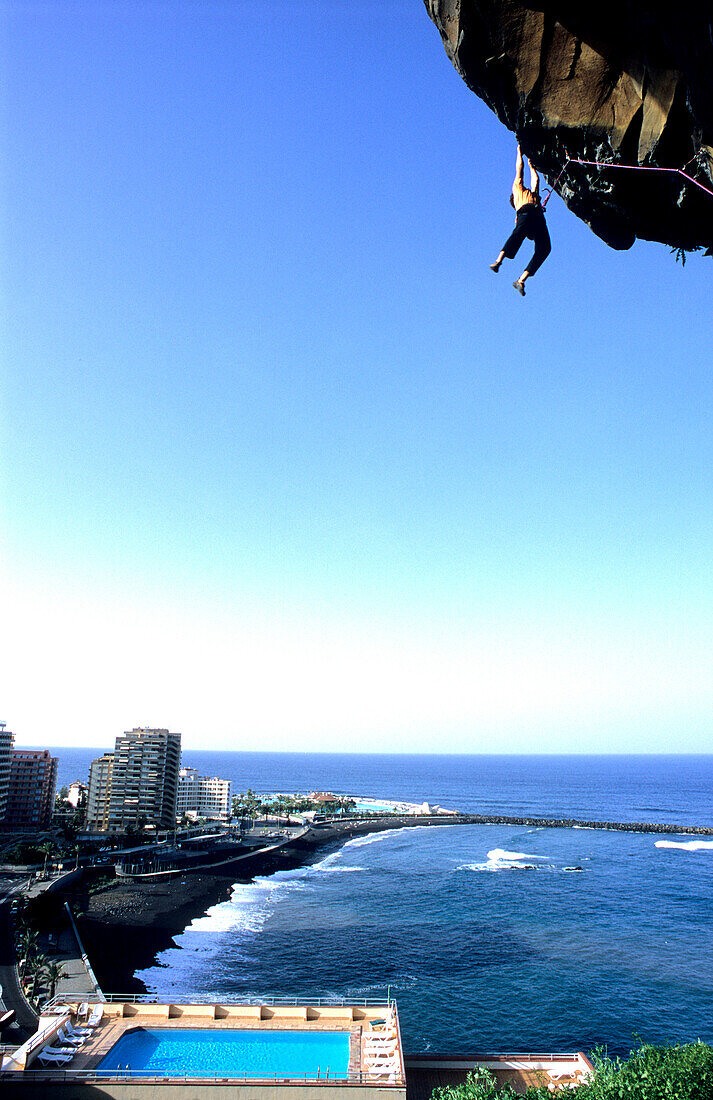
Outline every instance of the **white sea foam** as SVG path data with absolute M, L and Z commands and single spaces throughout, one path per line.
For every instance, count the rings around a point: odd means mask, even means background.
M 239 932 L 256 933 L 261 930 L 270 914 L 278 897 L 286 891 L 302 890 L 306 888 L 305 880 L 312 869 L 308 867 L 294 870 L 281 871 L 269 876 L 257 876 L 252 883 L 233 885 L 230 899 L 212 907 L 202 916 L 194 919 L 181 935 L 174 939 L 179 946 L 183 937 L 191 937 L 193 933 L 216 933 Z
M 685 850 L 690 851 L 702 851 L 704 850 L 713 851 L 713 841 L 694 840 L 686 842 L 682 842 L 663 840 L 655 841 L 656 848 L 668 848 Z
M 366 846 L 386 839 L 404 831 L 406 827 L 399 829 L 392 829 L 371 833 L 364 836 L 356 837 L 346 842 L 342 850 L 349 848 L 357 848 Z
M 462 864 L 456 870 L 481 871 L 495 872 L 504 870 L 523 869 L 535 870 L 554 869 L 549 866 L 542 866 L 550 857 L 517 852 L 513 852 L 497 848 L 487 852 L 487 862 Z M 533 860 L 539 862 L 524 862 Z

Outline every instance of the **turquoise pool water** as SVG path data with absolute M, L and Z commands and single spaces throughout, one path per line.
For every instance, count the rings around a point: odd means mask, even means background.
M 95 1072 L 109 1074 L 117 1071 L 166 1076 L 202 1076 L 251 1077 L 348 1078 L 350 1036 L 348 1032 L 264 1031 L 205 1029 L 137 1029 L 124 1034 L 103 1059 Z
M 373 812 L 396 813 L 396 808 L 393 803 L 381 802 L 374 800 L 368 802 L 356 799 L 356 810 L 364 812 Z

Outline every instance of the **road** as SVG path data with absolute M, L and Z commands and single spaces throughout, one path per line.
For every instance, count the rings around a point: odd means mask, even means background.
M 37 1030 L 38 1018 L 28 1004 L 21 989 L 15 965 L 15 956 L 11 918 L 11 905 L 12 895 L 4 881 L 0 887 L 3 892 L 0 902 L 0 985 L 2 989 L 2 997 L 3 1011 L 11 1009 L 15 1011 L 15 1025 L 4 1033 L 3 1040 L 22 1042 Z

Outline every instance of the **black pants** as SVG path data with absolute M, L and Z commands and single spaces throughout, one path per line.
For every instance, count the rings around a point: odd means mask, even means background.
M 534 275 L 551 251 L 551 242 L 543 211 L 536 204 L 528 203 L 518 209 L 514 230 L 504 245 L 502 250 L 508 259 L 513 259 L 525 238 L 532 240 L 535 245 L 533 257 L 524 269 L 529 272 L 530 276 Z

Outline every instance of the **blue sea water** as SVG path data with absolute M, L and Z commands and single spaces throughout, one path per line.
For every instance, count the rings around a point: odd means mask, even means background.
M 230 898 L 193 922 L 140 978 L 162 998 L 188 998 L 193 994 L 371 997 L 390 991 L 398 1000 L 406 1050 L 590 1049 L 604 1043 L 611 1052 L 626 1052 L 641 1038 L 650 1041 L 713 1040 L 713 949 L 709 930 L 713 913 L 713 838 L 519 826 L 466 826 L 399 830 L 354 839 L 337 851 L 320 853 L 312 865 L 236 885 Z M 432 802 L 465 810 L 609 820 L 713 825 L 713 756 L 617 757 L 347 756 L 184 752 L 184 763 L 233 780 L 235 790 L 327 790 L 373 797 Z M 61 783 L 86 774 L 91 752 L 59 750 Z

